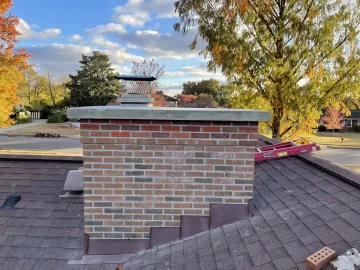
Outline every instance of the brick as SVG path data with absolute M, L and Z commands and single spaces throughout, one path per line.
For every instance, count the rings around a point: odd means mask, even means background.
M 189 171 L 191 172 L 186 172 L 185 175 L 187 177 L 202 177 L 204 176 L 204 172 L 203 172 Z
M 122 158 L 118 158 L 110 157 L 112 158 L 106 157 L 104 159 L 104 163 L 121 163 L 125 160 Z
M 101 130 L 113 130 L 111 131 L 116 130 L 120 130 L 120 126 L 118 125 L 101 125 Z
M 209 138 L 209 134 L 205 133 L 191 133 L 191 138 Z
M 91 131 L 90 134 L 90 136 L 101 137 L 108 137 L 110 134 L 110 132 L 102 131 Z
M 116 139 L 112 138 L 96 138 L 96 143 L 99 144 L 114 144 L 116 143 Z
M 165 198 L 161 196 L 145 196 L 144 199 L 144 201 L 151 202 L 161 202 L 165 200 Z M 170 206 L 168 207 L 171 207 L 171 203 Z
M 134 180 L 134 182 L 153 182 L 153 178 L 149 177 L 135 177 Z
M 154 190 L 154 195 L 171 195 L 173 194 L 172 190 Z
M 200 127 L 194 126 L 182 126 L 182 131 L 191 132 L 200 132 Z
M 110 120 L 110 123 L 113 124 L 129 124 L 132 122 L 129 120 L 116 119 L 114 120 Z
M 130 137 L 130 132 L 111 132 L 111 136 L 114 137 Z
M 213 179 L 211 178 L 195 178 L 194 181 L 196 183 L 201 183 L 206 184 L 213 183 Z
M 180 208 L 184 209 L 187 208 L 193 208 L 193 204 L 191 203 L 174 203 L 174 208 Z
M 157 139 L 157 143 L 160 144 L 168 145 L 172 145 L 176 144 L 176 140 L 174 139 Z
M 221 128 L 222 132 L 227 133 L 238 133 L 238 128 L 236 127 L 223 127 Z
M 143 214 L 143 209 L 125 209 L 125 213 L 128 214 Z
M 171 125 L 172 122 L 168 120 L 152 120 L 152 124 L 157 125 Z
M 180 202 L 184 201 L 184 198 L 182 197 L 165 197 L 165 201 L 169 201 Z
M 125 183 L 124 186 L 125 189 L 141 189 L 143 188 L 143 184 L 139 183 Z
M 105 123 L 109 123 L 109 120 L 103 119 L 91 119 L 90 118 L 89 123 L 101 123 L 99 124 Z
M 133 195 L 134 191 L 132 190 L 116 189 L 115 191 L 114 189 L 114 194 L 117 195 Z
M 231 134 L 231 139 L 232 139 L 247 140 L 248 138 L 248 134 Z
M 203 127 L 202 128 L 202 132 L 211 132 L 209 133 L 215 132 L 219 132 L 221 131 L 221 127 L 205 126 Z
M 122 226 L 124 225 L 124 221 L 104 221 L 104 225 L 107 226 Z
M 161 126 L 161 130 L 164 131 L 169 131 L 180 132 L 180 126 Z
M 144 131 L 160 131 L 161 126 L 160 128 L 160 126 L 150 125 L 143 126 L 145 125 L 141 126 L 141 130 Z
M 126 196 L 125 199 L 125 201 L 143 201 L 144 199 L 144 197 L 142 196 Z
M 153 156 L 153 152 L 137 151 L 133 154 L 137 157 L 151 157 Z
M 211 138 L 220 139 L 226 139 L 230 138 L 230 134 L 224 133 L 213 133 L 215 134 L 211 134 Z
M 132 138 L 118 138 L 117 140 L 116 138 L 116 143 L 119 144 L 134 144 L 136 143 L 136 139 Z
M 98 130 L 100 129 L 100 125 L 96 124 L 85 124 L 81 123 L 80 125 L 80 129 L 83 130 Z
M 134 131 L 138 131 L 140 130 L 140 126 L 138 125 L 121 125 L 121 130 Z
M 310 268 L 314 270 L 318 270 L 328 265 L 331 261 L 335 260 L 337 256 L 336 251 L 333 250 L 327 247 L 324 247 L 310 256 L 306 258 L 306 263 Z
M 239 127 L 239 132 L 242 133 L 256 133 L 258 132 L 258 128 L 256 127 Z
M 151 135 L 152 138 L 170 138 L 170 133 L 160 132 L 152 132 Z
M 134 124 L 146 125 L 151 124 L 151 120 L 142 120 L 135 119 L 131 120 L 131 123 Z
M 233 171 L 233 166 L 214 166 L 214 169 L 217 171 Z
M 190 164 L 203 164 L 204 162 L 204 160 L 202 159 L 185 159 L 185 163 Z
M 190 138 L 191 133 L 190 135 L 190 133 L 176 132 L 172 132 L 171 134 L 171 138 Z
M 103 188 L 116 189 L 122 189 L 124 185 L 123 184 L 113 183 L 106 183 L 102 185 L 105 187 Z

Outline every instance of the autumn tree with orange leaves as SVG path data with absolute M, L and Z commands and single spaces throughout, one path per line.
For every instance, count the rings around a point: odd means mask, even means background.
M 321 109 L 333 104 L 343 108 L 342 100 L 355 91 L 359 91 L 360 49 L 359 45 L 360 35 L 360 1 L 330 0 L 179 0 L 175 2 L 175 9 L 179 16 L 179 22 L 174 25 L 175 30 L 195 37 L 189 49 L 201 48 L 201 55 L 209 59 L 208 68 L 211 72 L 219 68 L 231 83 L 230 106 L 234 108 L 268 109 L 272 115 L 270 126 L 273 138 L 282 139 L 295 138 L 302 133 L 314 132 L 321 115 Z
M 332 129 L 334 133 L 335 129 L 341 129 L 344 125 L 344 114 L 340 111 L 334 107 L 330 107 L 332 106 L 328 107 L 321 119 L 322 122 L 327 129 Z
M 17 41 L 17 36 L 21 34 L 15 29 L 19 22 L 18 18 L 12 15 L 5 16 L 5 14 L 12 6 L 12 0 L 1 0 L 0 3 L 0 127 L 5 127 L 11 125 L 13 122 L 9 118 L 13 111 L 13 106 L 19 101 L 16 95 L 18 82 L 19 83 L 23 81 L 23 75 L 21 71 L 29 67 L 27 61 L 30 56 L 22 49 L 14 53 L 15 48 L 15 44 Z

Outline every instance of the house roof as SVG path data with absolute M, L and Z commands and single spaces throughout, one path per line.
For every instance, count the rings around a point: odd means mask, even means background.
M 179 241 L 136 254 L 124 266 L 124 270 L 133 269 L 224 269 L 228 270 L 233 269 L 245 270 L 250 269 L 308 269 L 304 262 L 308 256 L 325 246 L 332 248 L 341 254 L 351 247 L 360 248 L 360 190 L 356 187 L 331 174 L 324 171 L 296 157 L 289 157 L 283 159 L 273 160 L 257 163 L 255 167 L 254 202 L 254 216 L 250 218 L 231 224 Z
M 350 115 L 345 117 L 346 118 L 360 118 L 360 110 L 350 110 Z M 321 110 L 322 112 L 322 114 L 324 114 L 326 110 L 325 108 Z
M 134 255 L 124 266 L 124 269 L 243 269 L 307 269 L 303 263 L 307 256 L 326 245 L 341 253 L 352 246 L 360 250 L 360 189 L 343 180 L 353 181 L 356 177 L 350 173 L 346 176 L 346 169 L 337 176 L 316 167 L 316 159 L 303 160 L 295 156 L 281 159 L 257 163 L 255 167 L 254 216 L 250 218 L 179 241 Z M 68 170 L 82 166 L 78 163 L 54 161 L 6 161 L 0 159 L 0 205 L 10 192 L 11 183 L 16 183 L 18 192 L 23 197 L 14 210 L 0 210 L 0 269 L 115 269 L 116 265 L 110 264 L 88 266 L 66 265 L 68 259 L 80 259 L 83 253 L 83 200 L 79 198 L 59 198 Z
M 351 111 L 351 115 L 346 118 L 360 118 L 360 110 L 349 110 Z
M 0 269 L 31 269 L 35 270 L 44 269 L 86 269 L 82 266 L 74 265 L 67 265 L 67 261 L 71 259 L 81 259 L 83 252 L 83 198 L 59 198 L 58 195 L 63 193 L 63 188 L 67 173 L 71 169 L 77 169 L 82 163 L 30 161 L 17 162 L 0 160 L 0 207 L 10 192 L 11 183 L 16 183 L 16 192 L 20 194 L 22 198 L 14 210 L 5 210 L 0 208 Z M 93 269 L 115 269 L 116 265 L 95 265 Z

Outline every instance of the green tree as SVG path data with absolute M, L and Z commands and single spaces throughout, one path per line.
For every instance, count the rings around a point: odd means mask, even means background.
M 216 107 L 220 107 L 219 106 L 216 101 L 215 101 L 213 96 L 209 94 L 199 94 L 195 100 L 194 99 L 193 103 L 202 104 L 210 104 L 212 108 L 213 107 L 216 108 Z
M 248 107 L 244 100 L 252 99 L 253 108 L 269 107 L 272 113 L 271 129 L 273 138 L 293 137 L 300 133 L 311 132 L 318 124 L 322 108 L 332 104 L 340 103 L 359 81 L 359 43 L 360 8 L 356 1 L 323 0 L 192 0 L 179 0 L 174 4 L 181 21 L 173 26 L 176 30 L 186 34 L 191 27 L 197 27 L 197 33 L 190 48 L 195 49 L 199 37 L 207 43 L 201 54 L 210 58 L 207 69 L 214 71 L 219 66 L 228 79 L 236 84 L 232 96 L 238 101 L 233 107 Z M 242 100 L 236 96 L 244 97 Z
M 44 76 L 40 76 L 33 68 L 30 68 L 23 71 L 24 80 L 23 82 L 19 84 L 19 91 L 18 91 L 22 96 L 26 97 L 26 102 L 27 104 L 32 106 L 33 107 L 37 107 L 37 106 L 40 102 L 41 95 L 46 91 L 47 86 L 46 82 L 46 78 Z
M 189 95 L 194 95 L 196 96 L 202 94 L 211 95 L 216 103 L 222 107 L 226 106 L 227 94 L 227 89 L 225 86 L 221 85 L 220 86 L 220 82 L 214 79 L 210 79 L 206 80 L 203 80 L 198 82 L 190 81 L 183 83 L 183 89 L 182 94 Z
M 70 89 L 70 102 L 72 106 L 91 106 L 106 105 L 112 100 L 117 97 L 120 88 L 120 84 L 118 80 L 114 78 L 115 75 L 114 70 L 111 66 L 110 59 L 108 55 L 95 50 L 92 56 L 88 56 L 82 55 L 80 70 L 77 70 L 77 75 L 69 75 L 71 81 L 65 85 Z

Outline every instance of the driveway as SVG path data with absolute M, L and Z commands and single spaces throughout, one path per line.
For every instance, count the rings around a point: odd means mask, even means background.
M 80 138 L 46 138 L 24 137 L 19 136 L 17 137 L 0 136 L 0 149 L 21 150 L 51 151 L 62 153 L 69 155 L 82 155 L 82 145 L 80 142 Z

